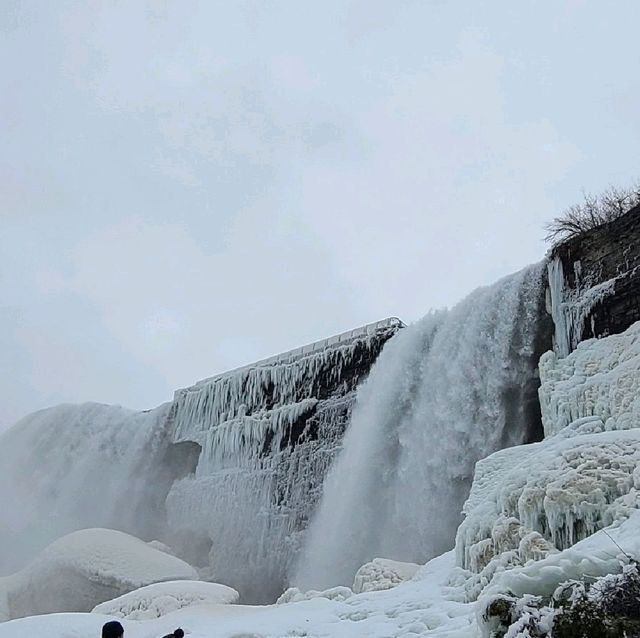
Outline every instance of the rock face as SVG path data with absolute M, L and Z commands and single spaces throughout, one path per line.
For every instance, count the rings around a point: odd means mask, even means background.
M 566 355 L 582 340 L 621 333 L 640 318 L 640 212 L 640 205 L 621 217 L 562 244 L 552 251 L 549 278 L 551 297 L 556 306 L 554 316 L 556 327 L 564 322 L 567 328 L 567 344 L 561 354 Z

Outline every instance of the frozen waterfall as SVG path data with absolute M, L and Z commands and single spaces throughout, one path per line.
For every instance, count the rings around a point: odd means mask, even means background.
M 365 384 L 359 389 L 350 427 L 345 435 L 343 447 L 325 482 L 322 500 L 310 527 L 293 584 L 304 589 L 320 589 L 339 584 L 350 584 L 358 567 L 376 556 L 420 563 L 452 546 L 463 503 L 468 492 L 475 462 L 496 450 L 542 436 L 535 402 L 538 326 L 542 310 L 544 264 L 539 264 L 476 291 L 451 310 L 432 313 L 395 336 L 385 347 Z

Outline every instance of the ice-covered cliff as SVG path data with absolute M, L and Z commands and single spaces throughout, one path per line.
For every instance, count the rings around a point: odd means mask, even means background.
M 613 221 L 597 227 L 559 245 L 551 252 L 549 266 L 548 306 L 555 323 L 555 349 L 561 356 L 565 356 L 574 349 L 581 340 L 621 333 L 640 318 L 640 205 Z
M 571 354 L 563 358 L 550 351 L 542 357 L 540 395 L 546 438 L 540 442 L 499 451 L 478 463 L 470 496 L 464 507 L 465 519 L 457 531 L 456 552 L 458 566 L 470 571 L 466 584 L 467 599 L 482 598 L 485 614 L 491 615 L 490 603 L 498 595 L 515 600 L 528 596 L 540 596 L 537 606 L 551 605 L 554 592 L 563 582 L 573 579 L 590 584 L 599 577 L 619 572 L 629 559 L 640 560 L 640 547 L 634 538 L 640 534 L 640 400 L 637 395 L 640 382 L 640 325 L 638 321 L 621 334 L 581 342 Z
M 384 345 L 403 325 L 398 319 L 388 319 L 204 381 L 176 393 L 169 420 L 175 442 L 196 441 L 202 448 L 195 472 L 174 484 L 167 497 L 168 524 L 172 542 L 197 565 L 205 565 L 217 580 L 235 586 L 246 599 L 261 600 L 275 599 L 285 586 L 288 573 L 299 548 L 301 535 L 320 495 L 325 474 L 341 444 L 342 436 L 349 421 L 357 387 L 362 382 Z

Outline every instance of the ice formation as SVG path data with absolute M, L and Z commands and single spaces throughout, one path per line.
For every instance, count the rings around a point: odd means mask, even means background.
M 143 620 L 157 618 L 185 607 L 204 604 L 233 604 L 238 602 L 239 598 L 238 592 L 227 586 L 215 583 L 193 581 L 178 580 L 156 583 L 145 586 L 111 600 L 101 603 L 94 608 L 92 612 L 133 620 Z
M 583 276 L 580 261 L 574 262 L 574 287 L 568 288 L 565 284 L 565 276 L 561 258 L 557 256 L 548 263 L 548 273 L 549 291 L 548 308 L 553 318 L 555 329 L 555 349 L 558 355 L 562 357 L 567 356 L 581 341 L 586 320 L 595 306 L 603 300 L 615 292 L 615 285 L 617 280 L 626 276 L 626 272 L 606 281 L 595 284 L 592 275 Z
M 390 560 L 391 559 L 375 558 L 375 559 L 359 568 L 354 577 L 354 583 L 352 588 L 354 593 L 359 593 L 371 591 L 379 591 L 393 588 L 401 583 L 411 579 L 416 573 L 421 566 L 417 564 Z
M 542 357 L 540 395 L 547 438 L 541 442 L 502 450 L 478 462 L 472 489 L 464 508 L 465 519 L 457 530 L 456 555 L 459 566 L 478 574 L 467 581 L 467 596 L 472 600 L 481 593 L 485 597 L 505 592 L 512 596 L 550 595 L 549 589 L 568 579 L 602 575 L 621 570 L 621 552 L 615 541 L 631 556 L 640 557 L 637 541 L 629 538 L 640 531 L 639 505 L 640 483 L 640 434 L 637 397 L 640 371 L 640 322 L 621 334 L 583 342 L 565 359 L 548 352 Z
M 540 397 L 543 423 L 547 437 L 571 425 L 571 432 L 637 428 L 640 420 L 640 323 L 636 323 L 623 333 L 596 340 L 581 342 L 570 356 L 561 358 L 551 351 L 541 358 L 540 367 L 541 384 Z
M 521 409 L 528 380 L 536 376 L 535 338 L 538 322 L 543 265 L 538 265 L 476 291 L 450 311 L 433 313 L 399 333 L 386 346 L 365 384 L 359 389 L 356 407 L 341 453 L 326 480 L 321 505 L 313 521 L 294 583 L 304 589 L 319 589 L 338 584 L 350 584 L 358 567 L 377 556 L 418 563 L 450 547 L 470 483 L 475 461 L 502 447 L 523 443 L 531 434 L 534 418 Z
M 152 583 L 171 580 L 198 579 L 197 572 L 182 560 L 154 549 L 139 539 L 121 532 L 107 529 L 84 529 L 65 536 L 52 543 L 24 569 L 10 576 L 0 578 L 0 621 L 27 615 L 67 611 L 89 611 L 97 604 Z

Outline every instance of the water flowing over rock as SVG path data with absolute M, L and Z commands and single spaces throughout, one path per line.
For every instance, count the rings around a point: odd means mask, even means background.
M 377 556 L 420 563 L 451 546 L 476 461 L 501 448 L 541 438 L 540 416 L 529 394 L 537 389 L 536 364 L 542 349 L 539 318 L 544 316 L 542 286 L 544 263 L 505 278 L 491 287 L 478 289 L 450 311 L 428 314 L 423 320 L 399 333 L 386 347 L 360 392 L 350 428 L 346 435 L 343 450 L 327 478 L 320 507 L 311 527 L 294 583 L 305 589 L 350 583 L 359 566 Z

